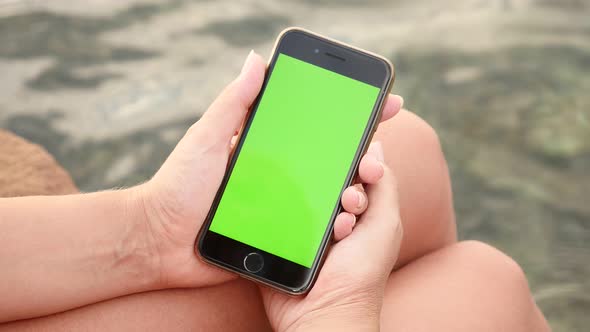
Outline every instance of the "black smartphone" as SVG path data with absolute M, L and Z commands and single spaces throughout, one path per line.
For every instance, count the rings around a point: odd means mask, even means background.
M 290 294 L 302 294 L 310 289 L 318 273 L 332 235 L 334 219 L 341 210 L 340 200 L 343 190 L 352 184 L 361 158 L 369 144 L 380 119 L 381 111 L 392 84 L 394 73 L 393 66 L 384 58 L 299 28 L 289 28 L 282 32 L 276 42 L 262 89 L 247 118 L 229 163 L 226 174 L 196 242 L 197 251 L 204 261 Z

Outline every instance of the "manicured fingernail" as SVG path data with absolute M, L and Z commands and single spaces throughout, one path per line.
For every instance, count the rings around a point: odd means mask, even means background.
M 252 65 L 252 60 L 255 54 L 253 50 L 250 50 L 241 70 L 241 75 L 242 75 L 248 72 L 250 69 Z
M 366 201 L 365 195 L 358 191 L 357 192 L 357 209 L 363 209 L 366 203 L 365 199 Z

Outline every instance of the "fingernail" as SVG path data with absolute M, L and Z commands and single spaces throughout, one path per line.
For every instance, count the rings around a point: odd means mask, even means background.
M 389 96 L 389 100 L 394 99 L 398 99 L 399 107 L 399 109 L 403 108 L 404 102 L 404 98 L 402 96 L 395 94 L 390 94 Z
M 356 192 L 357 196 L 357 209 L 362 209 L 364 206 L 366 202 L 365 201 L 365 196 L 360 192 L 358 191 Z
M 350 221 L 351 219 L 350 225 L 351 223 L 351 228 L 353 228 L 355 226 L 356 222 L 356 216 L 354 214 L 350 213 L 348 214 L 350 217 Z
M 242 75 L 248 72 L 250 69 L 252 65 L 252 60 L 255 54 L 253 50 L 250 50 L 241 70 L 241 75 Z
M 404 104 L 404 99 L 403 97 L 398 95 L 398 96 L 400 100 L 400 109 L 403 108 Z
M 382 145 L 380 141 L 374 141 L 372 144 L 372 150 L 377 160 L 383 163 L 384 161 L 384 155 Z

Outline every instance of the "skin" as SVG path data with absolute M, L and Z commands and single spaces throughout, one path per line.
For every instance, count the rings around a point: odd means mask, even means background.
M 411 262 L 391 275 L 387 283 L 381 321 L 382 331 L 408 331 L 417 332 L 440 331 L 478 331 L 483 332 L 512 331 L 550 331 L 548 324 L 534 302 L 530 292 L 526 278 L 521 268 L 510 258 L 496 249 L 477 241 L 464 241 L 440 249 Z
M 224 174 L 231 148 L 232 137 L 239 128 L 251 103 L 259 92 L 263 80 L 265 64 L 260 56 L 250 53 L 240 75 L 222 92 L 199 122 L 190 129 L 152 180 L 140 186 L 128 190 L 53 197 L 41 196 L 4 199 L 0 201 L 0 239 L 5 247 L 0 253 L 0 265 L 4 271 L 0 288 L 3 300 L 16 305 L 0 307 L 0 321 L 18 320 L 50 314 L 124 295 L 167 288 L 212 286 L 236 278 L 233 274 L 211 267 L 197 258 L 193 251 L 194 240 L 203 222 Z M 398 210 L 382 208 L 379 212 L 373 208 L 367 212 L 358 234 L 347 239 L 353 227 L 345 216 L 338 216 L 335 229 L 342 244 L 335 245 L 311 296 L 297 298 L 297 304 L 280 294 L 263 290 L 268 308 L 292 306 L 293 310 L 269 310 L 270 321 L 277 326 L 298 324 L 317 310 L 358 300 L 358 294 L 350 293 L 351 299 L 340 298 L 340 303 L 324 304 L 325 295 L 334 292 L 334 283 L 324 281 L 345 271 L 347 256 L 370 241 L 371 234 L 385 237 L 383 243 L 401 243 L 401 232 L 395 232 L 389 222 Z M 382 148 L 377 143 L 362 160 L 360 179 L 375 186 L 388 201 L 393 194 L 392 181 L 382 185 L 375 184 L 384 173 Z M 386 277 L 397 257 L 397 250 L 387 250 L 387 264 L 377 264 L 384 274 L 379 285 L 383 289 Z M 385 109 L 384 118 L 393 116 L 401 107 L 401 98 L 391 98 Z M 373 299 L 373 321 L 378 323 L 379 299 Z M 364 191 L 357 191 L 357 200 L 369 201 Z M 355 202 L 355 212 L 360 213 L 367 208 Z M 354 201 L 347 199 L 343 203 L 346 209 Z M 374 275 L 368 266 L 364 276 Z M 36 301 L 18 301 L 23 298 L 34 298 Z M 348 326 L 354 326 L 351 321 L 341 321 Z
M 294 297 L 263 288 L 262 297 L 270 323 L 274 330 L 284 331 L 297 330 L 305 330 L 324 331 L 336 328 L 340 331 L 374 331 L 379 329 L 379 321 L 386 282 L 399 254 L 403 231 L 397 206 L 391 202 L 397 202 L 397 193 L 393 185 L 394 181 L 390 170 L 383 165 L 380 173 L 384 179 L 369 186 L 367 190 L 372 199 L 369 207 L 363 214 L 353 232 L 333 246 L 314 287 L 305 297 Z M 379 160 L 383 162 L 383 154 L 380 144 L 374 144 L 373 151 Z
M 252 283 L 239 279 L 214 286 L 142 292 L 105 301 L 62 313 L 0 326 L 0 330 L 146 330 L 269 330 L 267 316 L 275 329 L 317 330 L 377 330 L 380 324 L 384 330 L 437 331 L 547 331 L 548 327 L 532 300 L 523 273 L 514 262 L 494 249 L 478 243 L 455 243 L 455 228 L 446 165 L 433 131 L 418 118 L 405 110 L 393 119 L 383 124 L 375 137 L 383 142 L 385 163 L 378 148 L 373 145 L 359 172 L 370 196 L 363 202 L 364 189 L 358 186 L 347 189 L 342 202 L 347 212 L 338 217 L 334 236 L 341 240 L 332 251 L 309 300 L 288 298 L 263 289 L 264 307 L 257 301 L 258 291 Z M 113 218 L 119 226 L 133 219 L 136 204 L 140 206 L 140 217 L 152 216 L 149 212 L 157 206 L 146 207 L 160 187 L 154 183 L 166 173 L 175 178 L 174 166 L 167 166 L 173 171 L 163 171 L 167 165 L 198 167 L 188 154 L 176 152 L 183 145 L 191 153 L 200 142 L 192 136 L 212 124 L 200 127 L 194 126 L 148 186 L 117 196 L 109 192 L 90 197 L 95 203 L 105 200 L 102 218 Z M 138 262 L 146 262 L 145 257 L 158 258 L 162 245 L 156 251 L 129 235 L 126 240 L 118 240 L 119 250 L 116 256 L 107 255 L 111 264 L 104 274 L 112 275 L 125 264 L 134 278 L 131 283 L 152 285 L 153 279 L 163 288 L 196 283 L 185 281 L 187 272 L 158 274 L 155 278 L 146 271 L 139 275 L 130 260 L 114 265 L 111 259 L 126 257 L 123 243 L 130 243 L 134 253 L 149 252 Z M 68 260 L 60 267 L 59 255 L 66 255 L 90 266 L 101 261 L 84 252 L 94 240 L 86 238 L 76 250 L 58 251 L 72 244 L 71 238 L 64 235 L 62 226 L 58 245 L 42 248 L 43 242 L 37 245 L 38 251 L 11 260 L 29 269 L 39 263 L 32 256 L 43 254 L 57 259 L 35 272 L 47 273 L 67 266 Z M 75 222 L 100 236 L 104 220 L 97 223 L 86 222 L 95 212 L 83 204 L 81 209 L 74 209 Z M 31 227 L 41 227 L 45 238 L 51 227 L 42 227 L 42 222 L 64 224 L 63 218 L 50 218 L 51 213 L 26 211 L 33 221 L 18 219 Z M 55 281 L 68 287 L 55 287 L 49 294 L 57 303 L 71 295 L 69 274 L 81 273 L 74 267 L 65 279 Z M 391 96 L 384 113 L 386 118 L 398 111 L 402 100 Z M 213 282 L 231 277 L 215 271 L 212 277 L 197 280 Z M 92 272 L 101 287 L 109 283 L 99 269 Z M 125 283 L 125 277 L 119 280 L 117 291 L 142 287 Z M 2 215 L 10 205 L 0 200 L 0 229 L 6 219 Z M 401 226 L 399 219 L 400 212 L 404 233 L 400 254 L 396 262 Z M 186 196 L 169 191 L 164 198 L 175 200 Z M 180 261 L 189 265 L 191 261 L 183 248 Z M 171 232 L 183 222 L 179 219 L 166 230 Z M 41 306 L 54 305 L 45 299 L 38 299 Z M 158 218 L 161 223 L 170 211 L 164 210 Z M 19 299 L 15 297 L 2 302 L 20 304 Z M 351 259 L 360 267 L 349 272 Z M 358 255 L 362 250 L 376 250 L 370 255 Z M 205 149 L 208 153 L 217 150 L 216 143 Z M 235 81 L 221 94 L 220 99 L 227 95 Z M 21 287 L 28 276 L 24 273 L 17 287 Z M 184 187 L 187 179 L 177 179 L 180 188 Z M 506 307 L 506 300 L 511 302 L 510 310 L 495 310 Z M 35 208 L 55 208 L 54 204 L 41 205 Z M 0 266 L 9 259 L 0 255 Z M 93 284 L 82 291 L 90 291 L 98 286 Z M 159 260 L 147 266 L 163 266 Z M 383 213 L 381 218 L 369 218 L 376 213 Z M 496 277 L 491 288 L 489 281 L 492 274 Z M 215 140 L 214 131 L 204 134 Z M 362 213 L 368 204 L 368 211 L 359 218 L 356 214 Z M 184 247 L 180 241 L 171 247 Z M 367 168 L 368 163 L 369 177 L 362 174 Z M 389 274 L 394 263 L 397 271 Z M 108 233 L 108 241 L 117 233 Z M 15 235 L 15 241 L 27 242 Z M 475 299 L 471 294 L 483 294 Z M 95 298 L 105 294 L 98 291 Z M 11 292 L 8 287 L 0 292 Z M 138 229 L 127 233 L 136 234 Z

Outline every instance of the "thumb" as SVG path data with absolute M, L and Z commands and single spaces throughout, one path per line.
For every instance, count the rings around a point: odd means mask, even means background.
M 266 68 L 266 64 L 260 55 L 256 54 L 254 51 L 250 51 L 239 76 L 227 86 L 209 108 L 200 120 L 202 126 L 211 130 L 208 130 L 209 138 L 216 142 L 222 142 L 228 145 L 232 137 L 242 124 L 244 118 L 260 91 L 264 78 Z

